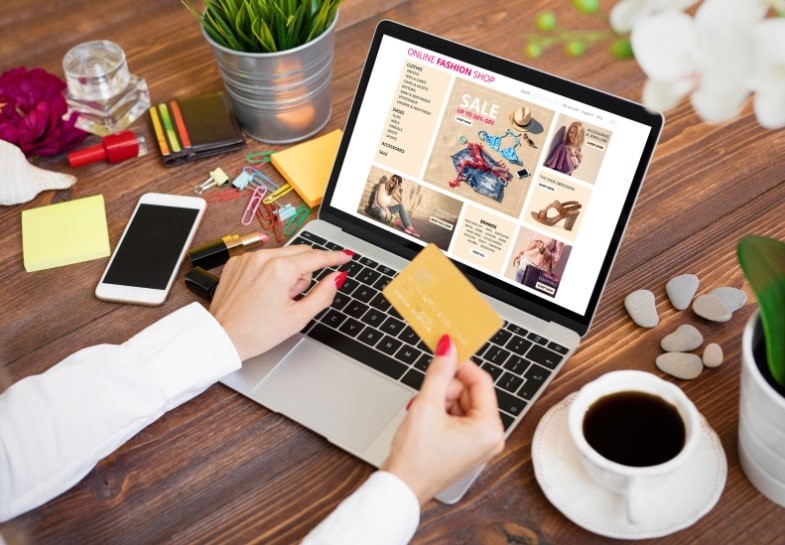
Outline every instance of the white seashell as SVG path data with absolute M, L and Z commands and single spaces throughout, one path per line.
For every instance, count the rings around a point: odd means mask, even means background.
M 21 150 L 16 145 L 0 139 L 0 205 L 11 205 L 23 203 L 30 201 L 39 193 L 46 190 L 63 189 L 70 187 L 76 182 L 76 176 L 45 170 L 29 163 Z

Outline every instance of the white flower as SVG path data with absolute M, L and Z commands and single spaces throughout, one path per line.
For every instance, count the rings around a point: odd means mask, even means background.
M 630 31 L 634 26 L 638 22 L 644 18 L 655 13 L 667 10 L 681 10 L 686 9 L 695 4 L 699 0 L 622 0 L 612 8 L 610 15 L 610 22 L 613 29 L 619 33 L 625 33 Z
M 649 78 L 644 87 L 643 102 L 647 107 L 657 110 L 668 110 L 691 92 L 691 103 L 697 114 L 706 121 L 719 122 L 734 117 L 750 93 L 749 81 L 755 66 L 755 27 L 766 16 L 768 0 L 704 0 L 694 18 L 680 11 L 668 10 L 642 18 L 632 29 L 631 41 L 636 60 Z
M 766 128 L 777 128 L 785 126 L 785 19 L 767 19 L 759 24 L 755 30 L 755 37 L 757 61 L 754 72 L 750 81 L 750 87 L 755 91 L 754 104 L 754 110 L 759 123 Z

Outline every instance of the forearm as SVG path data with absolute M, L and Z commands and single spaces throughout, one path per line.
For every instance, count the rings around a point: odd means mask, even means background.
M 210 314 L 198 304 L 192 304 L 173 313 L 139 333 L 122 345 L 98 345 L 76 352 L 44 373 L 20 380 L 0 396 L 0 520 L 6 520 L 44 503 L 77 483 L 95 464 L 168 410 L 192 398 L 227 373 L 239 368 L 240 360 L 230 340 Z

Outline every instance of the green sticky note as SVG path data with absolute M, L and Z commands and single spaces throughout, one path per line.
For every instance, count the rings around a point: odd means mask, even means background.
M 71 264 L 109 256 L 110 250 L 104 200 L 102 194 L 22 211 L 22 227 L 23 259 L 25 270 L 29 272 Z

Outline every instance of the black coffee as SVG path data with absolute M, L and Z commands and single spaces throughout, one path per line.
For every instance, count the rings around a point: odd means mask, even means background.
M 675 457 L 684 446 L 686 438 L 685 426 L 676 407 L 659 397 L 647 393 L 630 391 L 611 394 L 600 398 L 590 406 L 584 417 L 583 426 L 583 433 L 589 445 L 606 458 L 620 464 L 637 467 L 657 465 Z

